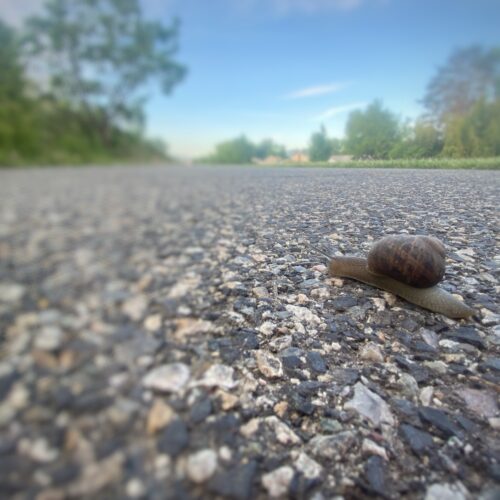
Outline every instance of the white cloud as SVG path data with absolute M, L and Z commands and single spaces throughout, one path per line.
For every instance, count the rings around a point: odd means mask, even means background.
M 322 113 L 312 118 L 312 119 L 321 121 L 346 112 L 359 108 L 363 107 L 367 104 L 364 102 L 356 102 L 340 106 L 333 107 L 326 110 Z
M 289 99 L 297 99 L 310 97 L 329 94 L 340 91 L 349 85 L 346 83 L 333 83 L 329 84 L 313 86 L 297 90 L 287 94 L 282 98 Z

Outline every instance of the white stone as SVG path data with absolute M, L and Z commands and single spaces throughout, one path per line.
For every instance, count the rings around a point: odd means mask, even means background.
M 276 327 L 275 323 L 271 321 L 266 321 L 258 327 L 258 331 L 262 333 L 267 336 L 271 336 L 274 331 Z
M 429 406 L 431 403 L 434 392 L 434 388 L 431 386 L 426 386 L 420 390 L 419 398 L 421 403 L 425 406 Z
M 145 387 L 164 392 L 172 392 L 177 393 L 183 390 L 190 378 L 190 368 L 185 364 L 178 362 L 159 366 L 147 373 L 143 380 L 143 384 Z
M 55 326 L 44 326 L 36 335 L 34 341 L 34 345 L 37 349 L 46 350 L 56 350 L 61 346 L 63 338 L 63 332 L 59 327 Z
M 214 364 L 206 371 L 202 379 L 194 384 L 192 385 L 201 385 L 207 387 L 217 387 L 228 390 L 237 386 L 238 382 L 233 379 L 234 373 L 234 368 L 221 364 Z
M 432 485 L 428 488 L 426 493 L 425 500 L 466 500 L 468 497 L 468 491 L 461 482 L 453 483 L 437 483 Z
M 298 457 L 294 464 L 297 470 L 301 471 L 305 477 L 309 479 L 319 477 L 323 469 L 321 465 L 317 462 L 311 458 L 305 453 L 301 452 Z
M 344 408 L 348 410 L 350 409 L 354 410 L 377 425 L 381 423 L 394 424 L 394 418 L 387 403 L 378 395 L 367 388 L 360 381 L 354 385 L 354 397 L 344 405 Z
M 12 304 L 18 302 L 23 296 L 25 294 L 26 288 L 22 285 L 15 283 L 3 282 L 5 283 L 0 283 L 0 302 Z
M 276 416 L 270 416 L 265 418 L 265 422 L 274 430 L 277 439 L 280 443 L 285 444 L 297 444 L 301 442 L 300 438 L 297 435 L 290 427 L 283 422 Z
M 360 351 L 360 358 L 366 361 L 377 363 L 383 363 L 384 359 L 384 356 L 380 346 L 373 342 L 369 342 L 363 345 Z
M 137 321 L 141 319 L 145 312 L 148 304 L 145 295 L 137 295 L 125 301 L 122 307 L 122 311 L 133 320 Z
M 138 498 L 142 497 L 145 493 L 145 487 L 142 481 L 137 478 L 132 478 L 127 482 L 126 487 L 126 493 L 128 497 L 133 498 Z
M 146 318 L 144 322 L 144 326 L 147 331 L 153 332 L 159 330 L 162 324 L 162 318 L 160 314 L 154 314 L 156 315 L 151 315 Z
M 217 467 L 217 456 L 216 452 L 210 449 L 205 449 L 190 455 L 187 460 L 186 469 L 187 474 L 190 480 L 198 484 L 202 483 L 209 479 L 214 473 Z
M 320 318 L 307 308 L 299 306 L 291 305 L 286 305 L 286 310 L 292 313 L 299 321 L 303 321 L 309 324 L 315 325 L 319 325 L 321 322 Z
M 271 378 L 277 378 L 283 376 L 283 370 L 281 360 L 276 357 L 270 353 L 260 350 L 255 353 L 258 370 L 265 376 Z
M 365 438 L 362 443 L 362 450 L 363 454 L 368 455 L 377 455 L 381 457 L 387 461 L 388 459 L 387 453 L 385 448 L 377 444 L 373 441 L 367 438 Z
M 270 496 L 274 498 L 286 495 L 294 475 L 294 471 L 292 467 L 285 465 L 262 476 L 262 483 L 264 487 L 268 492 Z

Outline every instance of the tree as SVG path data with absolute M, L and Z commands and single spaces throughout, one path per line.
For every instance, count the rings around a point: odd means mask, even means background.
M 320 130 L 312 134 L 310 141 L 309 150 L 309 156 L 311 161 L 327 161 L 330 157 L 332 153 L 332 143 L 328 137 L 324 125 L 321 125 Z
M 15 162 L 22 154 L 27 154 L 32 157 L 36 154 L 38 146 L 37 129 L 37 118 L 35 102 L 25 96 L 28 83 L 25 78 L 21 57 L 19 38 L 14 30 L 0 20 L 0 149 L 0 162 L 7 163 Z
M 286 156 L 286 152 L 285 147 L 276 143 L 271 139 L 265 139 L 256 145 L 254 153 L 256 158 L 264 159 L 270 156 L 275 156 L 283 158 L 287 157 Z
M 348 118 L 346 126 L 346 136 L 345 145 L 348 152 L 359 157 L 368 157 L 384 159 L 389 157 L 392 150 L 401 139 L 399 122 L 396 116 L 388 110 L 383 108 L 382 103 L 377 100 L 368 106 L 365 111 L 358 110 L 351 112 Z
M 240 136 L 240 137 L 227 141 L 221 143 L 216 146 L 216 151 L 209 159 L 210 162 L 228 164 L 239 164 L 250 163 L 255 154 L 255 145 L 248 140 L 245 136 Z
M 49 78 L 47 90 L 58 99 L 68 103 L 73 110 L 77 110 L 86 129 L 97 130 L 103 143 L 109 144 L 113 126 L 136 128 L 142 126 L 144 97 L 139 90 L 152 81 L 159 81 L 162 91 L 167 95 L 181 81 L 186 72 L 185 68 L 174 60 L 177 49 L 178 23 L 174 22 L 168 27 L 158 22 L 144 20 L 138 0 L 48 0 L 43 13 L 28 20 L 25 46 L 30 57 L 37 57 L 43 64 L 43 71 Z
M 439 67 L 435 75 L 428 84 L 426 92 L 422 102 L 427 110 L 428 117 L 435 121 L 439 126 L 444 127 L 452 117 L 465 116 L 480 99 L 490 103 L 500 97 L 500 47 L 486 49 L 479 46 L 470 46 L 470 47 L 458 49 L 454 51 L 443 66 Z

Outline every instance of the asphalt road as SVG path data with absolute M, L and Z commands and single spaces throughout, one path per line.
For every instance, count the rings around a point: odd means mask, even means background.
M 492 171 L 356 170 L 284 168 L 199 167 L 0 170 L 0 492 L 15 498 L 57 499 L 70 497 L 209 498 L 363 498 L 495 498 L 500 477 L 499 414 L 498 408 L 500 324 L 498 305 L 498 214 L 500 174 Z M 395 233 L 430 234 L 443 240 L 449 253 L 443 287 L 461 297 L 476 310 L 476 319 L 458 322 L 423 310 L 370 287 L 347 280 L 328 279 L 325 257 L 318 252 L 364 255 L 376 238 Z

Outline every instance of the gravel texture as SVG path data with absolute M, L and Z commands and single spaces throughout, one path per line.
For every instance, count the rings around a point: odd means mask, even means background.
M 498 402 L 500 375 L 500 319 L 498 307 L 498 230 L 499 174 L 493 172 L 237 168 L 114 168 L 70 170 L 0 171 L 0 497 L 45 500 L 71 498 L 232 499 L 288 498 L 320 500 L 333 498 L 494 499 L 500 496 L 500 418 Z M 354 281 L 328 278 L 325 258 L 316 248 L 332 253 L 365 255 L 374 240 L 391 233 L 427 233 L 441 238 L 449 251 L 443 288 L 461 295 L 477 312 L 471 321 L 455 321 L 420 309 L 390 295 Z

